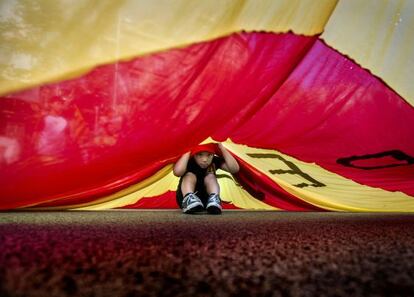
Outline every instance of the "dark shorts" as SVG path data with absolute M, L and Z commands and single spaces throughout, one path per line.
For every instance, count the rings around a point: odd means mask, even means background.
M 207 204 L 208 196 L 209 196 L 206 190 L 204 183 L 204 177 L 206 176 L 198 176 L 196 175 L 197 180 L 195 188 L 195 192 L 202 202 L 205 208 Z M 183 177 L 181 177 L 179 183 L 176 193 L 176 198 L 177 204 L 181 209 L 182 207 L 182 202 L 184 198 L 181 189 L 181 185 Z

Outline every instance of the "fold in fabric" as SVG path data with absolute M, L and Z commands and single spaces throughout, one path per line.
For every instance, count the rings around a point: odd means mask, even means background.
M 7 95 L 0 99 L 1 162 L 0 181 L 2 198 L 0 208 L 7 209 L 30 206 L 87 208 L 122 207 L 135 204 L 146 197 L 159 197 L 174 190 L 172 181 L 153 192 L 148 189 L 166 176 L 151 177 L 174 160 L 211 135 L 217 141 L 233 140 L 225 144 L 242 161 L 242 170 L 236 183 L 228 183 L 230 191 L 244 191 L 239 197 L 227 196 L 231 204 L 240 208 L 261 208 L 295 210 L 344 210 L 367 211 L 374 210 L 411 211 L 411 199 L 414 194 L 414 143 L 410 128 L 414 126 L 414 109 L 407 102 L 373 75 L 314 37 L 299 36 L 292 33 L 281 34 L 263 33 L 239 33 L 211 41 L 123 62 L 101 66 L 78 78 Z M 122 190 L 131 189 L 131 200 L 122 200 Z M 135 190 L 148 193 L 133 197 Z M 240 149 L 245 144 L 250 151 Z

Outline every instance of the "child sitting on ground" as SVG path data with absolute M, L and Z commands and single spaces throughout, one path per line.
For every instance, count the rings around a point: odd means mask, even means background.
M 221 143 L 216 144 L 210 143 L 195 147 L 192 151 L 184 154 L 180 158 L 175 164 L 173 170 L 174 175 L 181 178 L 180 179 L 176 194 L 177 202 L 185 214 L 190 214 L 206 210 L 211 214 L 221 214 L 222 209 L 220 195 L 220 188 L 215 173 L 219 168 L 233 174 L 239 171 L 239 165 L 235 159 L 225 148 Z M 215 156 L 217 148 L 222 157 Z

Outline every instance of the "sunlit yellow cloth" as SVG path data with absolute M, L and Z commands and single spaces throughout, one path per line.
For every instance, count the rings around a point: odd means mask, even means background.
M 321 37 L 331 46 L 343 54 L 347 55 L 382 79 L 414 107 L 414 0 L 397 0 L 393 1 L 381 0 L 348 0 L 339 2 L 327 24 L 324 32 Z
M 151 0 L 87 0 L 83 1 L 47 0 L 33 2 L 26 0 L 3 0 L 0 5 L 0 95 L 49 82 L 78 76 L 98 65 L 104 64 L 208 40 L 243 30 L 248 31 L 286 32 L 290 30 L 298 34 L 313 35 L 321 33 L 336 4 L 337 0 L 246 0 L 233 0 L 229 1 L 217 0 L 177 0 L 173 1 Z

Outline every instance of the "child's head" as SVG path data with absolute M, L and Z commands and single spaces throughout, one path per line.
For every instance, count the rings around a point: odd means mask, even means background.
M 202 152 L 197 152 L 194 156 L 194 158 L 196 162 L 200 167 L 204 169 L 208 168 L 211 164 L 213 159 L 214 154 L 210 152 L 206 151 L 200 151 Z
M 193 156 L 196 162 L 200 167 L 205 169 L 209 166 L 211 165 L 214 155 L 216 151 L 216 145 L 212 143 L 207 144 L 199 145 L 197 147 L 193 148 L 192 153 Z

